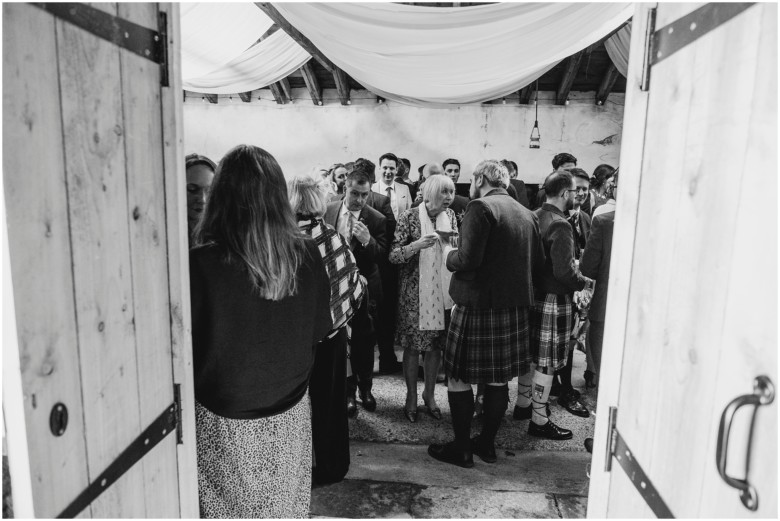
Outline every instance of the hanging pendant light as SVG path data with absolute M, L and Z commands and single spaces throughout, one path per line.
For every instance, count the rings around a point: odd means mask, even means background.
M 540 133 L 538 123 L 538 79 L 535 86 L 535 121 L 534 126 L 531 133 L 530 138 L 529 148 L 534 149 L 540 149 Z

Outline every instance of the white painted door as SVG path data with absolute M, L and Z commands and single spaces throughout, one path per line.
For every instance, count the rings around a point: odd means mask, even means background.
M 756 510 L 746 508 L 737 490 L 724 482 L 716 465 L 721 417 L 728 404 L 739 396 L 752 394 L 755 377 L 766 376 L 777 386 L 777 4 L 755 4 L 705 34 L 707 5 L 658 3 L 654 28 L 665 36 L 684 31 L 692 42 L 650 67 L 649 91 L 640 91 L 649 5 L 637 5 L 632 40 L 604 352 L 588 513 L 589 517 L 651 517 L 655 515 L 614 457 L 611 472 L 605 472 L 609 406 L 617 406 L 617 430 L 674 517 L 777 518 L 777 398 L 770 405 L 740 407 L 733 419 L 728 445 L 726 475 L 752 484 L 758 499 Z
M 178 5 L 152 3 L 75 5 L 69 12 L 105 29 L 114 25 L 96 21 L 103 12 L 157 32 L 168 52 L 169 86 L 163 86 L 161 65 L 129 51 L 65 19 L 30 4 L 5 3 L 3 7 L 3 182 L 10 274 L 4 298 L 13 305 L 16 336 L 4 340 L 4 361 L 17 371 L 4 387 L 3 402 L 16 516 L 54 517 L 60 514 L 89 486 L 97 483 L 101 495 L 70 513 L 82 517 L 195 517 L 197 511 L 186 232 L 181 137 L 180 80 L 178 76 Z M 154 448 L 116 479 L 100 477 L 134 441 L 174 404 L 177 383 L 182 397 L 181 443 L 170 429 L 149 432 L 139 442 Z M 167 15 L 168 23 L 158 27 L 160 13 Z M 124 38 L 134 39 L 129 29 Z

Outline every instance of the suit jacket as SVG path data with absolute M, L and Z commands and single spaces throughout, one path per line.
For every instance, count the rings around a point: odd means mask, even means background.
M 412 201 L 414 201 L 416 197 L 417 193 L 417 184 L 402 179 L 397 177 L 395 180 L 396 183 L 400 183 L 406 186 L 409 190 L 411 197 Z
M 524 182 L 518 179 L 510 179 L 510 184 L 515 188 L 517 195 L 516 200 L 526 208 L 530 209 L 530 203 L 528 199 L 527 193 Z
M 383 215 L 366 204 L 360 212 L 359 220 L 367 226 L 371 237 L 366 247 L 362 246 L 355 237 L 350 238 L 350 246 L 360 273 L 365 276 L 368 282 L 370 298 L 375 299 L 381 297 L 381 282 L 378 265 L 386 257 L 389 243 L 386 233 L 386 219 Z M 328 203 L 325 215 L 323 220 L 337 230 L 340 211 L 343 200 Z
M 545 202 L 541 207 L 534 212 L 538 218 L 545 258 L 544 267 L 536 281 L 536 287 L 540 292 L 560 295 L 571 294 L 584 288 L 587 281 L 582 276 L 574 262 L 575 248 L 573 227 L 564 213 L 554 206 Z
M 575 233 L 574 240 L 575 238 L 575 258 L 580 259 L 591 231 L 591 219 L 590 215 L 584 212 L 581 207 L 579 214 L 579 218 L 577 220 L 577 227 L 572 222 L 572 227 Z M 567 216 L 571 223 L 572 216 Z
M 595 288 L 590 307 L 589 316 L 591 320 L 604 321 L 607 301 L 609 274 L 615 212 L 613 211 L 596 216 L 593 220 L 593 225 L 591 233 L 581 259 L 580 268 L 582 274 L 596 281 Z
M 410 208 L 413 201 L 409 190 L 406 185 L 395 181 L 393 187 L 395 191 L 396 199 L 396 212 L 394 212 L 394 217 L 396 221 L 401 214 L 406 210 Z M 382 182 L 377 182 L 372 185 L 372 191 L 377 194 L 383 195 L 387 197 L 386 192 L 387 186 Z
M 456 304 L 478 308 L 502 308 L 534 305 L 533 274 L 544 262 L 539 227 L 535 215 L 514 200 L 503 188 L 496 188 L 481 198 L 473 200 L 468 203 L 461 227 L 460 247 L 448 254 L 446 261 L 447 268 L 454 273 L 450 285 L 450 294 Z
M 381 214 L 386 218 L 386 230 L 385 232 L 389 242 L 391 242 L 394 235 L 397 222 L 392 210 L 390 199 L 386 196 L 371 191 L 368 196 L 366 205 L 372 208 Z M 338 196 L 338 199 L 331 199 L 328 203 L 337 201 L 340 202 L 344 200 L 344 194 Z

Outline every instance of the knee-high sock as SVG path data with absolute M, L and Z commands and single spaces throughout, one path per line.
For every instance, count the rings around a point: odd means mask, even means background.
M 532 382 L 532 399 L 533 403 L 532 416 L 532 421 L 538 425 L 543 425 L 547 423 L 548 419 L 546 413 L 546 405 L 549 398 L 550 389 L 552 385 L 553 375 L 544 374 L 538 370 L 534 372 Z
M 500 386 L 486 385 L 484 393 L 484 402 L 483 406 L 484 416 L 483 427 L 480 436 L 480 444 L 484 447 L 492 447 L 494 441 L 502 420 L 506 411 L 509 400 L 508 395 L 508 386 L 505 384 Z
M 524 408 L 530 406 L 532 402 L 531 394 L 533 370 L 519 376 L 518 381 L 518 389 L 516 406 Z
M 458 450 L 465 451 L 470 451 L 470 445 L 471 423 L 474 407 L 474 401 L 473 392 L 471 388 L 466 391 L 452 392 L 448 392 L 448 399 L 452 416 L 452 421 L 455 437 L 455 445 Z
M 569 350 L 568 358 L 565 366 L 555 373 L 560 377 L 561 385 L 565 389 L 569 389 L 573 387 L 571 381 L 573 365 L 574 352 L 576 344 L 574 342 Z

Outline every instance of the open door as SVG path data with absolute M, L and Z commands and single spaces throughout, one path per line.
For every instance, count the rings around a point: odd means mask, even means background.
M 177 5 L 149 3 L 57 4 L 3 4 L 3 9 L 3 179 L 7 240 L 12 292 L 16 336 L 4 343 L 3 361 L 17 368 L 16 381 L 4 386 L 3 401 L 16 517 L 198 517 L 184 182 L 182 150 Z
M 673 517 L 777 518 L 777 402 L 768 388 L 777 385 L 777 4 L 638 4 L 634 17 L 607 314 L 607 321 L 587 517 Z

